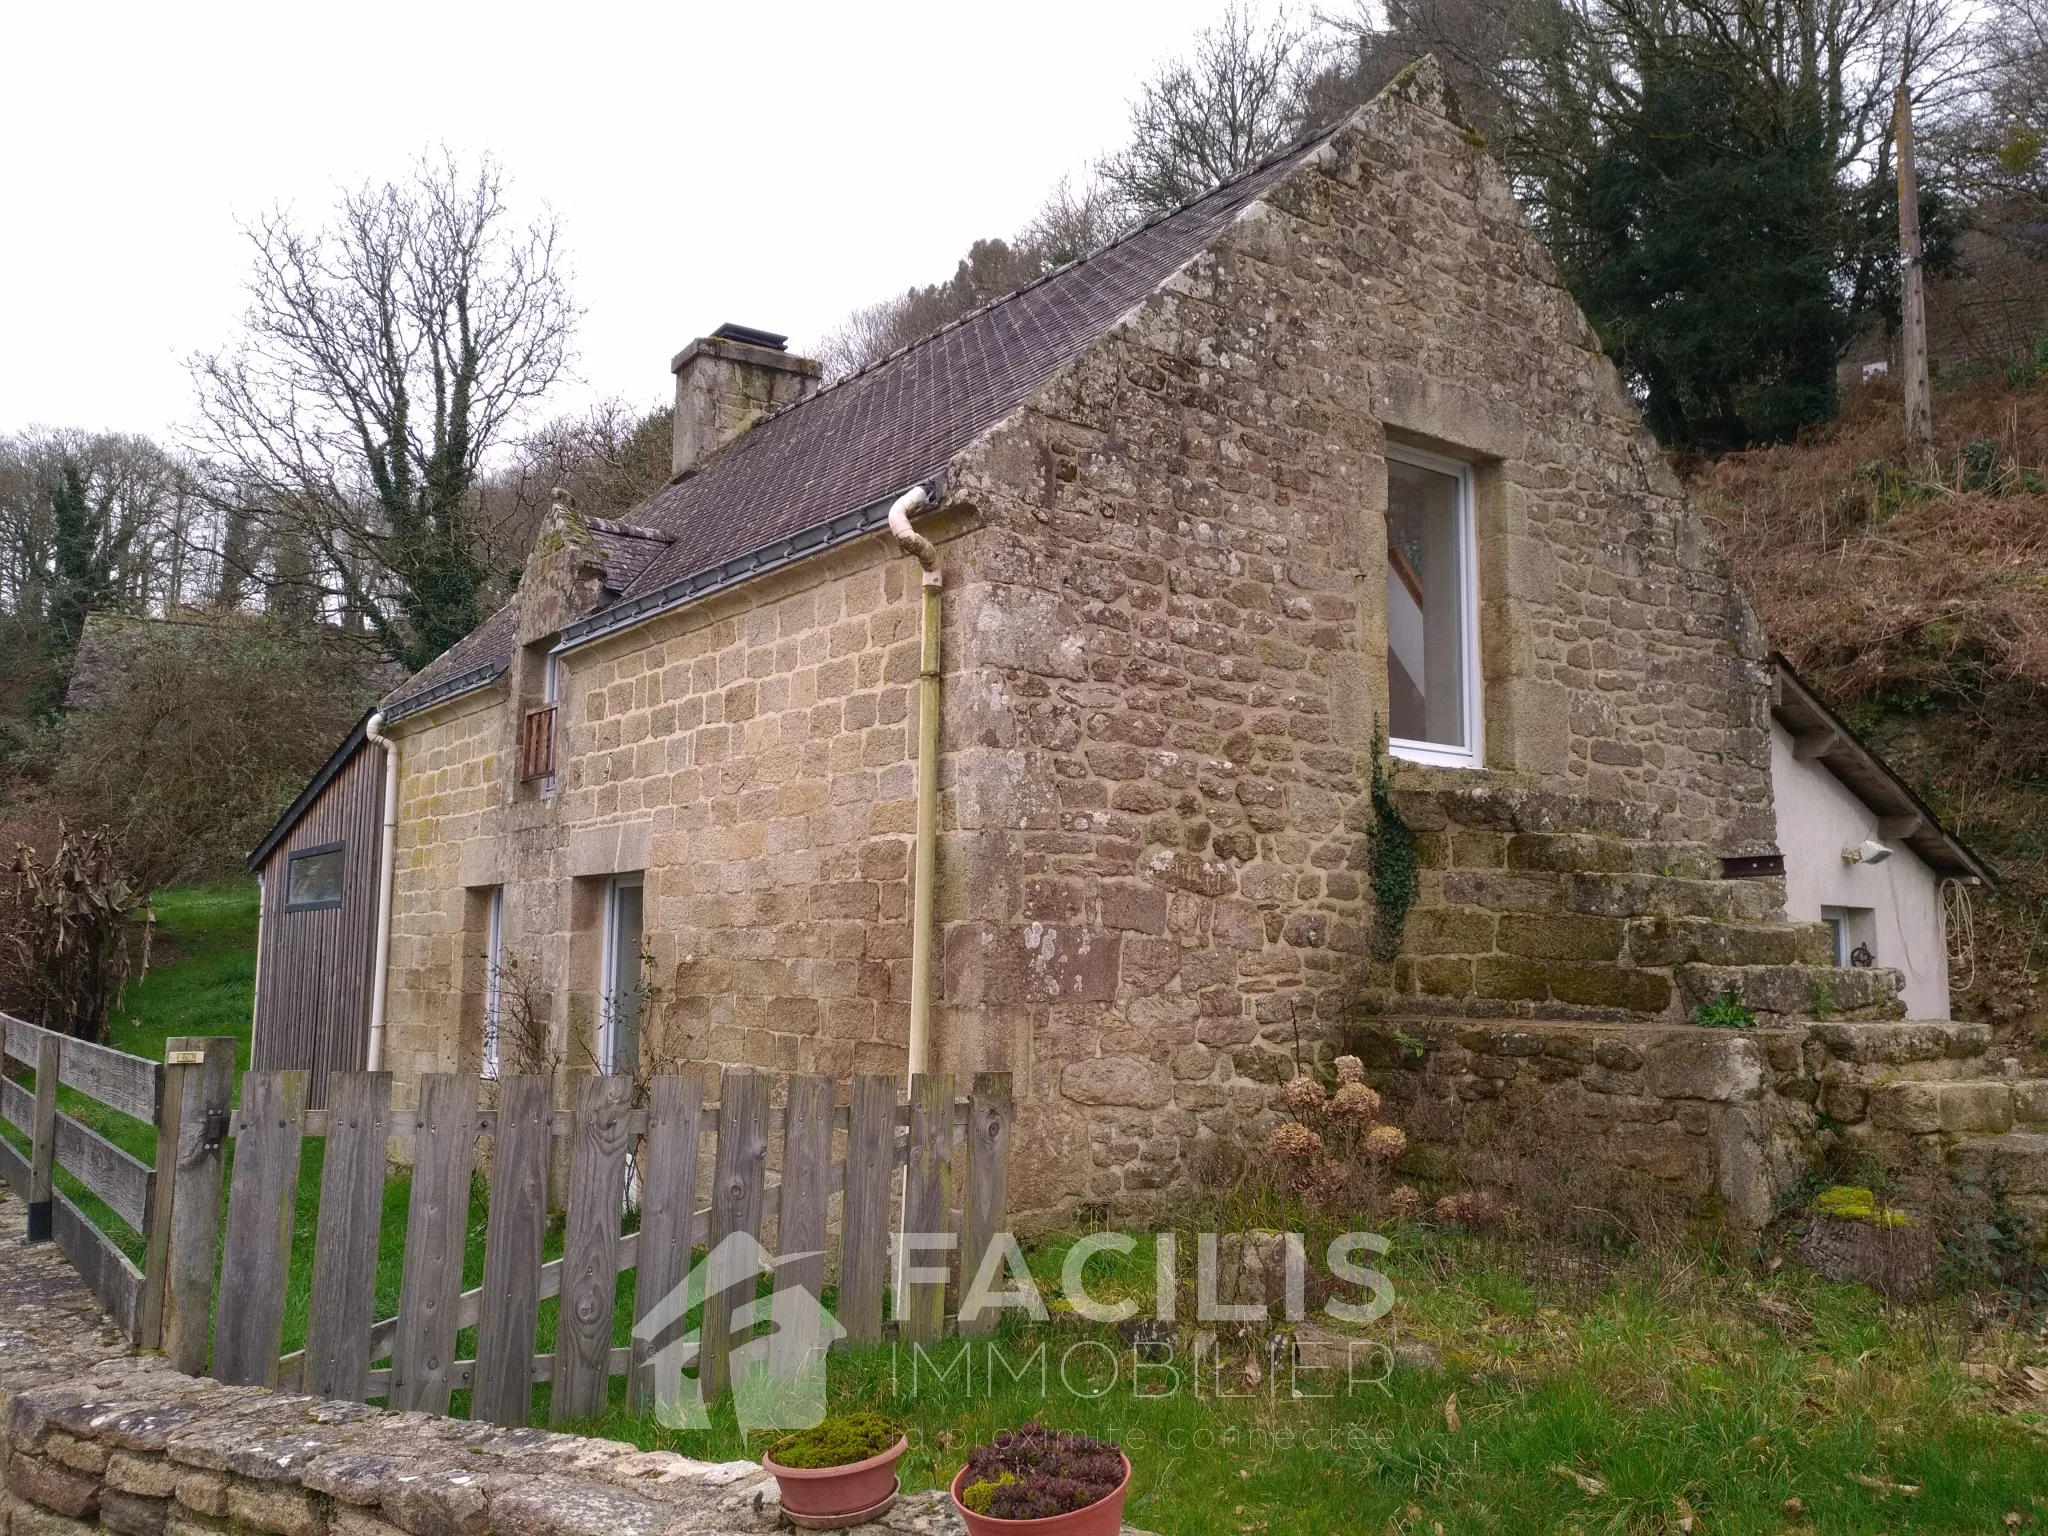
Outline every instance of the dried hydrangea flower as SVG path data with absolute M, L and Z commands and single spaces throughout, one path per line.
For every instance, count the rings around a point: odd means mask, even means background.
M 1290 1112 L 1298 1115 L 1315 1113 L 1323 1108 L 1325 1103 L 1325 1092 L 1320 1083 L 1304 1074 L 1293 1079 L 1282 1088 L 1279 1096 L 1282 1104 Z
M 1375 1125 L 1367 1132 L 1364 1142 L 1364 1152 L 1367 1157 L 1377 1161 L 1389 1161 L 1399 1158 L 1407 1150 L 1407 1137 L 1400 1128 L 1390 1125 Z
M 1403 1184 L 1398 1186 L 1386 1197 L 1387 1213 L 1397 1220 L 1412 1220 L 1424 1206 L 1424 1197 L 1412 1186 Z
M 1362 1062 L 1356 1055 L 1339 1055 L 1335 1060 L 1335 1068 L 1339 1084 L 1358 1084 L 1364 1082 L 1364 1070 Z
M 1267 1139 L 1266 1149 L 1269 1154 L 1286 1159 L 1304 1159 L 1319 1155 L 1323 1145 L 1321 1136 L 1307 1127 L 1295 1122 L 1287 1122 L 1275 1128 Z
M 1330 1107 L 1334 1113 L 1370 1122 L 1378 1115 L 1382 1103 L 1380 1095 L 1370 1087 L 1358 1082 L 1348 1082 L 1340 1086 L 1333 1098 Z

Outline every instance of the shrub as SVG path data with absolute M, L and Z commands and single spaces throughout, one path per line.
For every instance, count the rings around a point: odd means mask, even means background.
M 1383 1103 L 1379 1093 L 1363 1082 L 1363 1066 L 1357 1057 L 1345 1055 L 1335 1061 L 1338 1085 L 1334 1094 L 1305 1072 L 1281 1088 L 1279 1103 L 1293 1117 L 1271 1130 L 1263 1147 L 1295 1192 L 1316 1196 L 1328 1204 L 1358 1205 L 1361 1192 L 1357 1185 L 1377 1179 L 1407 1152 L 1407 1136 L 1399 1127 L 1376 1122 Z
M 1039 1519 L 1083 1509 L 1112 1494 L 1124 1478 L 1123 1457 L 1114 1443 L 1057 1433 L 1034 1421 L 971 1452 L 960 1501 L 975 1513 L 999 1519 Z
M 780 1439 L 769 1448 L 768 1456 L 780 1466 L 795 1469 L 813 1469 L 847 1466 L 879 1455 L 893 1447 L 904 1433 L 898 1425 L 877 1412 L 863 1411 L 847 1415 L 829 1417 L 816 1426 Z
M 89 1041 L 101 1041 L 129 974 L 127 926 L 144 898 L 119 867 L 103 832 L 66 829 L 60 821 L 55 850 L 45 862 L 26 844 L 18 846 L 12 868 L 16 881 L 14 909 L 7 939 L 32 1022 Z

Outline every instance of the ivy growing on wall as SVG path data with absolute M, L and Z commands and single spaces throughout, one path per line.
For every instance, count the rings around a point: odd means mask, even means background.
M 1419 884 L 1415 834 L 1392 801 L 1384 742 L 1376 719 L 1370 799 L 1373 819 L 1368 836 L 1370 879 L 1376 904 L 1371 949 L 1376 961 L 1391 962 L 1399 951 L 1407 914 L 1417 895 Z

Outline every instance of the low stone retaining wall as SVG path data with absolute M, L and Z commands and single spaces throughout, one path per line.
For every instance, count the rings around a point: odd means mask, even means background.
M 1924 1159 L 1946 1123 L 2048 1112 L 2048 1087 L 2016 1079 L 2007 1063 L 1987 1061 L 1989 1027 L 1963 1022 L 1820 1022 L 1744 1031 L 1643 1024 L 1413 1020 L 1373 1024 L 1347 1033 L 1342 1044 L 1365 1059 L 1369 1078 L 1387 1099 L 1387 1116 L 1408 1131 L 1412 1148 L 1406 1170 L 1425 1179 L 1449 1180 L 1605 1203 L 1630 1189 L 1739 1230 L 1755 1230 L 1770 1220 L 1779 1197 L 1801 1181 L 1824 1133 L 1841 1136 L 1893 1161 Z
M 706 1463 L 607 1441 L 222 1385 L 181 1375 L 157 1358 L 131 1355 L 53 1245 L 24 1246 L 21 1202 L 0 1196 L 0 1536 L 37 1536 L 420 1536 L 738 1536 L 782 1527 L 776 1484 L 753 1462 Z M 881 1520 L 855 1529 L 870 1536 L 953 1536 L 964 1529 L 939 1491 L 906 1496 Z

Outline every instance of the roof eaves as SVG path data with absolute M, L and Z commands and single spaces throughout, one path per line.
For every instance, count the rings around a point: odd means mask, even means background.
M 673 610 L 886 527 L 888 510 L 903 493 L 899 491 L 826 521 L 614 605 L 566 626 L 556 649 L 565 651 L 595 642 Z M 936 506 L 942 498 L 943 474 L 922 481 L 930 505 Z
M 1903 813 L 1919 819 L 1919 828 L 1902 840 L 1939 873 L 1970 876 L 1990 885 L 2000 881 L 1996 868 L 1945 827 L 1924 800 L 1813 690 L 1781 652 L 1770 655 L 1778 683 L 1772 714 L 1797 737 L 1798 714 L 1803 710 L 1834 735 L 1834 743 L 1808 761 L 1816 761 L 1880 818 Z M 1897 797 L 1895 805 L 1876 804 L 1869 787 L 1873 779 Z
M 374 711 L 366 711 L 289 807 L 246 859 L 246 868 L 256 873 L 340 771 L 365 742 L 367 723 Z
M 486 687 L 508 670 L 508 663 L 500 661 L 491 661 L 456 675 L 418 694 L 398 700 L 385 709 L 386 723 L 392 723 L 419 713 L 464 694 Z

